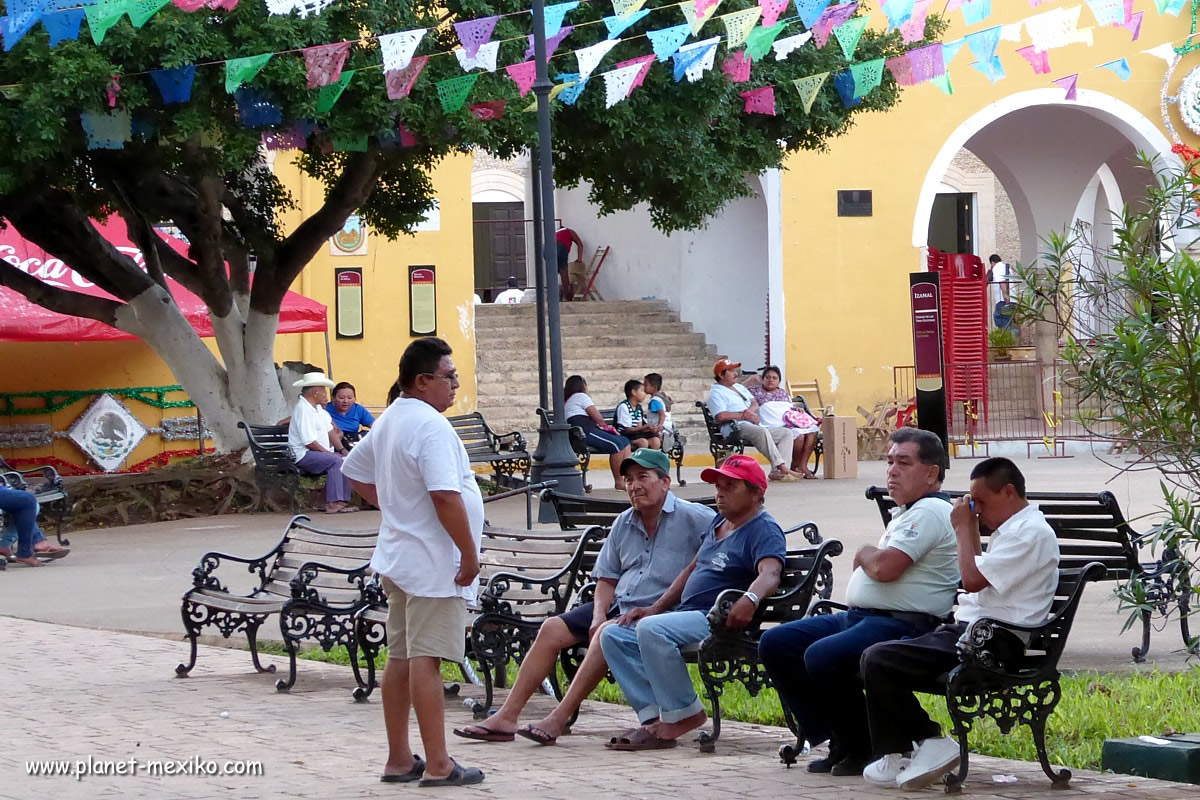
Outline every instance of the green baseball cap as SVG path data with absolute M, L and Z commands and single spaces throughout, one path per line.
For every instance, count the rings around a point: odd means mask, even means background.
M 620 471 L 623 476 L 626 468 L 633 463 L 647 468 L 660 470 L 669 475 L 670 471 L 670 462 L 667 455 L 660 450 L 648 448 L 640 448 L 635 451 L 621 463 Z

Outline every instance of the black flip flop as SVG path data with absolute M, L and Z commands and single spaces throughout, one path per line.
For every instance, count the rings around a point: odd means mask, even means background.
M 549 735 L 544 729 L 533 725 L 529 725 L 517 731 L 517 734 L 538 744 L 544 746 L 555 745 L 558 737 Z
M 454 766 L 450 774 L 443 778 L 421 778 L 417 786 L 422 788 L 446 786 L 466 786 L 480 784 L 484 779 L 484 774 L 480 769 L 473 767 L 463 768 L 455 761 Z
M 413 759 L 413 767 L 408 773 L 385 774 L 381 775 L 380 782 L 387 783 L 406 783 L 419 780 L 423 776 L 426 764 L 420 756 L 414 754 Z
M 67 556 L 70 552 L 70 548 L 62 548 L 62 549 L 51 551 L 34 551 L 34 555 L 40 559 L 51 560 L 59 559 Z

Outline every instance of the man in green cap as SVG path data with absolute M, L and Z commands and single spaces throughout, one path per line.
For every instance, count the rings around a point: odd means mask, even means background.
M 692 562 L 716 512 L 709 507 L 677 498 L 670 490 L 670 461 L 662 451 L 641 447 L 622 462 L 620 469 L 632 507 L 618 515 L 605 541 L 592 574 L 596 580 L 595 599 L 543 623 L 503 706 L 485 723 L 453 730 L 457 736 L 488 742 L 511 742 L 517 734 L 543 745 L 555 744 L 584 699 L 600 684 L 608 670 L 597 636 L 606 625 L 636 609 L 651 606 Z M 520 711 L 553 669 L 562 649 L 587 642 L 587 654 L 561 702 L 544 720 L 519 728 Z

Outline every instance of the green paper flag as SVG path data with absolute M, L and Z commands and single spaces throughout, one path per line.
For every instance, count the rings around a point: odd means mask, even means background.
M 745 41 L 758 22 L 762 12 L 762 8 L 758 6 L 727 14 L 720 17 L 726 26 L 727 48 L 731 50 L 736 49 Z
M 838 41 L 843 53 L 848 61 L 852 59 L 858 43 L 868 22 L 868 16 L 854 17 L 832 31 Z
M 795 87 L 800 95 L 804 108 L 806 114 L 811 112 L 811 108 L 820 90 L 829 76 L 828 71 L 820 74 L 805 77 L 792 81 Z
M 954 95 L 954 90 L 951 81 L 949 71 L 933 78 L 929 82 L 938 87 L 945 95 Z
M 160 10 L 171 0 L 133 0 L 129 4 L 127 10 L 130 21 L 135 28 L 141 28 Z
M 115 25 L 126 12 L 127 4 L 122 0 L 114 1 L 99 3 L 84 8 L 85 13 L 93 41 L 97 45 L 101 44 L 108 30 Z
M 318 92 L 316 111 L 320 114 L 328 113 L 336 103 L 353 78 L 356 70 L 347 70 L 342 72 L 339 78 L 336 82 L 322 86 Z
M 440 101 L 444 112 L 451 113 L 459 110 L 464 104 L 479 76 L 479 73 L 473 73 L 437 82 L 436 85 Z
M 778 23 L 770 27 L 755 27 L 747 37 L 745 52 L 756 62 L 761 62 L 763 58 L 771 48 L 772 44 L 782 31 L 786 23 Z
M 227 60 L 226 65 L 226 72 L 225 87 L 227 92 L 232 94 L 243 84 L 253 79 L 270 60 L 273 54 L 267 53 L 259 55 Z
M 333 140 L 333 149 L 336 151 L 345 151 L 366 152 L 369 148 L 369 137 L 365 134 L 358 136 L 344 136 L 334 135 Z
M 850 65 L 850 70 L 855 81 L 854 98 L 862 98 L 881 84 L 884 66 L 884 59 L 880 59 Z

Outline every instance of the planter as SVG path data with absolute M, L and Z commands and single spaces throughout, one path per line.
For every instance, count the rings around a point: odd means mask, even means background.
M 1012 360 L 1011 348 L 989 348 L 988 353 L 988 360 L 991 362 L 1006 362 Z
M 1032 346 L 1016 346 L 1008 349 L 1011 359 L 1015 361 L 1035 361 L 1037 357 L 1036 347 Z

